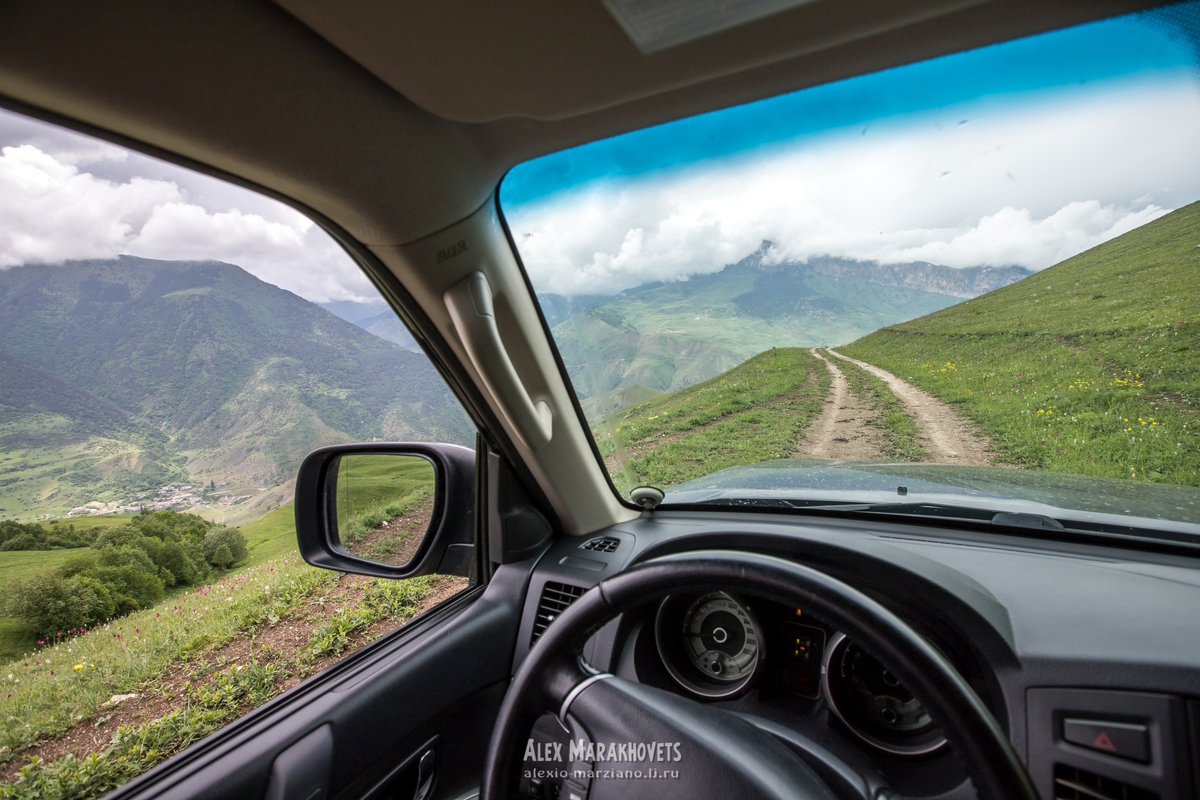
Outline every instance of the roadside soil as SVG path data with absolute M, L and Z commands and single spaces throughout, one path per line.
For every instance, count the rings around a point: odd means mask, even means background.
M 866 424 L 876 412 L 850 390 L 844 373 L 819 351 L 813 348 L 812 354 L 824 363 L 832 377 L 830 392 L 821 415 L 808 430 L 795 453 L 795 457 L 843 460 L 878 460 L 883 458 L 881 453 L 882 435 L 879 429 Z
M 364 596 L 363 586 L 368 579 L 362 576 L 344 576 L 323 603 L 312 601 L 300 612 L 249 634 L 234 639 L 215 649 L 202 652 L 134 691 L 132 697 L 107 706 L 59 736 L 42 741 L 17 753 L 0 771 L 0 783 L 12 783 L 31 757 L 37 756 L 49 763 L 71 751 L 78 759 L 106 749 L 112 744 L 112 736 L 123 725 L 142 725 L 165 715 L 183 702 L 187 683 L 201 685 L 212 682 L 212 672 L 256 660 L 260 663 L 275 663 L 287 668 L 290 676 L 276 686 L 278 695 L 344 658 L 362 646 L 399 627 L 396 619 L 382 619 L 366 629 L 354 632 L 345 651 L 310 662 L 303 660 L 310 635 L 342 606 L 355 606 Z M 419 603 L 414 618 L 467 587 L 467 579 L 440 575 L 435 581 L 432 593 Z M 247 704 L 239 713 L 251 711 Z
M 994 463 L 988 449 L 988 439 L 973 430 L 969 423 L 949 408 L 946 404 L 880 368 L 827 349 L 828 355 L 859 366 L 884 381 L 893 393 L 905 406 L 906 410 L 918 428 L 917 440 L 929 455 L 929 462 L 969 466 L 989 466 Z M 836 387 L 840 373 L 835 366 L 814 350 L 815 355 L 828 363 L 834 374 Z M 819 423 L 812 430 L 811 437 L 824 430 Z M 807 446 L 809 452 L 814 452 L 820 441 Z M 848 456 L 814 455 L 809 457 L 835 458 Z M 841 432 L 840 437 L 850 438 Z M 845 378 L 840 381 L 845 387 Z M 869 458 L 873 456 L 852 456 Z

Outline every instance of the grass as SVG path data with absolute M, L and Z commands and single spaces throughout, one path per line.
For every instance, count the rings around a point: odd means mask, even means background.
M 929 456 L 917 440 L 918 428 L 906 410 L 903 402 L 898 399 L 884 381 L 853 363 L 837 359 L 836 364 L 846 377 L 849 389 L 877 413 L 864 423 L 878 429 L 882 432 L 881 453 L 885 459 L 907 461 L 923 461 Z
M 338 574 L 310 568 L 297 558 L 289 557 L 253 567 L 145 610 L 123 617 L 84 635 L 42 648 L 0 667 L 0 678 L 9 685 L 0 704 L 0 753 L 8 756 L 42 738 L 63 732 L 80 720 L 93 716 L 112 695 L 133 691 L 143 682 L 166 671 L 179 659 L 206 646 L 221 645 L 263 615 L 264 609 L 283 612 L 337 579 Z
M 170 713 L 143 725 L 120 727 L 110 746 L 81 760 L 68 753 L 50 764 L 36 758 L 21 770 L 16 783 L 0 787 L 0 798 L 98 797 L 278 694 L 288 676 L 308 674 L 317 658 L 339 655 L 352 645 L 351 636 L 384 619 L 401 622 L 415 615 L 417 604 L 434 590 L 431 577 L 401 581 L 368 581 L 358 604 L 325 607 L 325 598 L 344 576 L 306 566 L 297 556 L 284 556 L 252 567 L 157 607 L 130 615 L 87 634 L 40 650 L 26 659 L 0 666 L 0 677 L 8 686 L 0 705 L 0 761 L 9 761 L 16 752 L 44 738 L 53 737 L 102 713 L 113 694 L 154 692 L 156 682 L 172 668 L 189 667 L 191 679 L 183 684 L 183 696 Z M 222 645 L 290 619 L 306 616 L 310 603 L 320 603 L 319 622 L 295 658 L 261 647 L 237 665 L 208 662 Z
M 98 797 L 278 694 L 287 677 L 307 674 L 318 659 L 341 655 L 353 644 L 355 636 L 382 619 L 400 622 L 414 615 L 418 603 L 434 589 L 430 577 L 399 581 L 367 581 L 361 601 L 353 605 L 324 603 L 343 575 L 309 567 L 297 557 L 293 508 L 289 503 L 242 527 L 250 553 L 247 563 L 206 587 L 185 589 L 155 607 L 123 617 L 89 633 L 42 648 L 30 648 L 32 641 L 15 620 L 0 620 L 0 642 L 11 633 L 27 655 L 0 666 L 0 680 L 9 685 L 0 694 L 0 764 L 10 760 L 23 749 L 102 715 L 112 695 L 151 691 L 172 668 L 188 664 L 198 680 L 187 684 L 177 709 L 144 725 L 122 727 L 109 747 L 81 759 L 68 754 L 50 763 L 36 760 L 22 769 L 16 783 L 0 787 L 0 798 Z M 388 463 L 351 463 L 348 506 L 380 501 L 393 506 L 396 492 L 427 497 L 432 487 L 432 471 L 427 462 L 411 465 L 397 477 L 394 456 Z M 309 616 L 310 603 L 321 608 L 309 638 L 295 659 L 264 651 L 235 668 L 215 668 L 207 660 L 223 646 L 290 619 Z M 0 553 L 0 579 L 53 566 L 76 550 Z M 100 527 L 123 523 L 122 517 L 96 517 L 72 522 L 78 526 Z
M 337 497 L 337 513 L 340 539 L 346 543 L 353 543 L 381 523 L 401 515 L 431 495 L 433 491 L 435 476 L 432 465 L 423 458 L 411 456 L 383 455 L 354 455 L 341 458 L 338 470 Z
M 890 371 L 953 405 L 991 437 L 1005 460 L 1025 468 L 1200 487 L 1200 420 L 1197 416 L 1200 385 L 1200 203 L 1195 203 L 1015 284 L 920 319 L 883 329 L 838 350 Z
M 637 485 L 648 484 L 666 488 L 719 470 L 792 455 L 804 431 L 820 411 L 831 381 L 827 369 L 805 348 L 781 348 L 756 355 L 728 372 L 692 387 L 636 405 L 610 417 L 593 432 L 619 491 L 625 494 Z M 625 444 L 619 451 L 614 445 L 614 434 Z
M 297 552 L 297 544 L 295 528 L 295 514 L 293 504 L 286 504 L 270 511 L 260 519 L 238 528 L 246 538 L 249 555 L 249 565 L 258 564 L 276 557 Z

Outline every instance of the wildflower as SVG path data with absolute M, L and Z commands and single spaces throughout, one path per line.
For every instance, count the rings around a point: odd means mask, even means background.
M 83 669 L 83 664 L 77 664 L 73 666 L 73 671 L 78 671 Z

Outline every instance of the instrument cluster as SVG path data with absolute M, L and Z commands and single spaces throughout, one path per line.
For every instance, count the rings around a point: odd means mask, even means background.
M 882 664 L 849 637 L 799 610 L 721 590 L 670 597 L 661 602 L 654 619 L 654 638 L 659 658 L 673 682 L 687 694 L 707 700 L 731 699 L 758 688 L 764 696 L 779 695 L 827 703 L 832 714 L 859 739 L 876 748 L 897 755 L 922 755 L 939 750 L 947 742 L 918 699 Z

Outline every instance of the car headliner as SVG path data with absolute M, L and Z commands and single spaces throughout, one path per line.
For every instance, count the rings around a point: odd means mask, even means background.
M 397 245 L 419 239 L 462 219 L 484 203 L 508 168 L 526 159 L 605 136 L 829 81 L 1154 5 L 1142 0 L 822 0 L 649 56 L 640 55 L 598 0 L 523 0 L 519 3 L 280 0 L 280 5 L 242 0 L 26 3 L 11 0 L 0 5 L 0 94 L 13 109 L 80 126 L 138 148 L 168 154 L 238 178 L 319 212 L 365 245 Z

